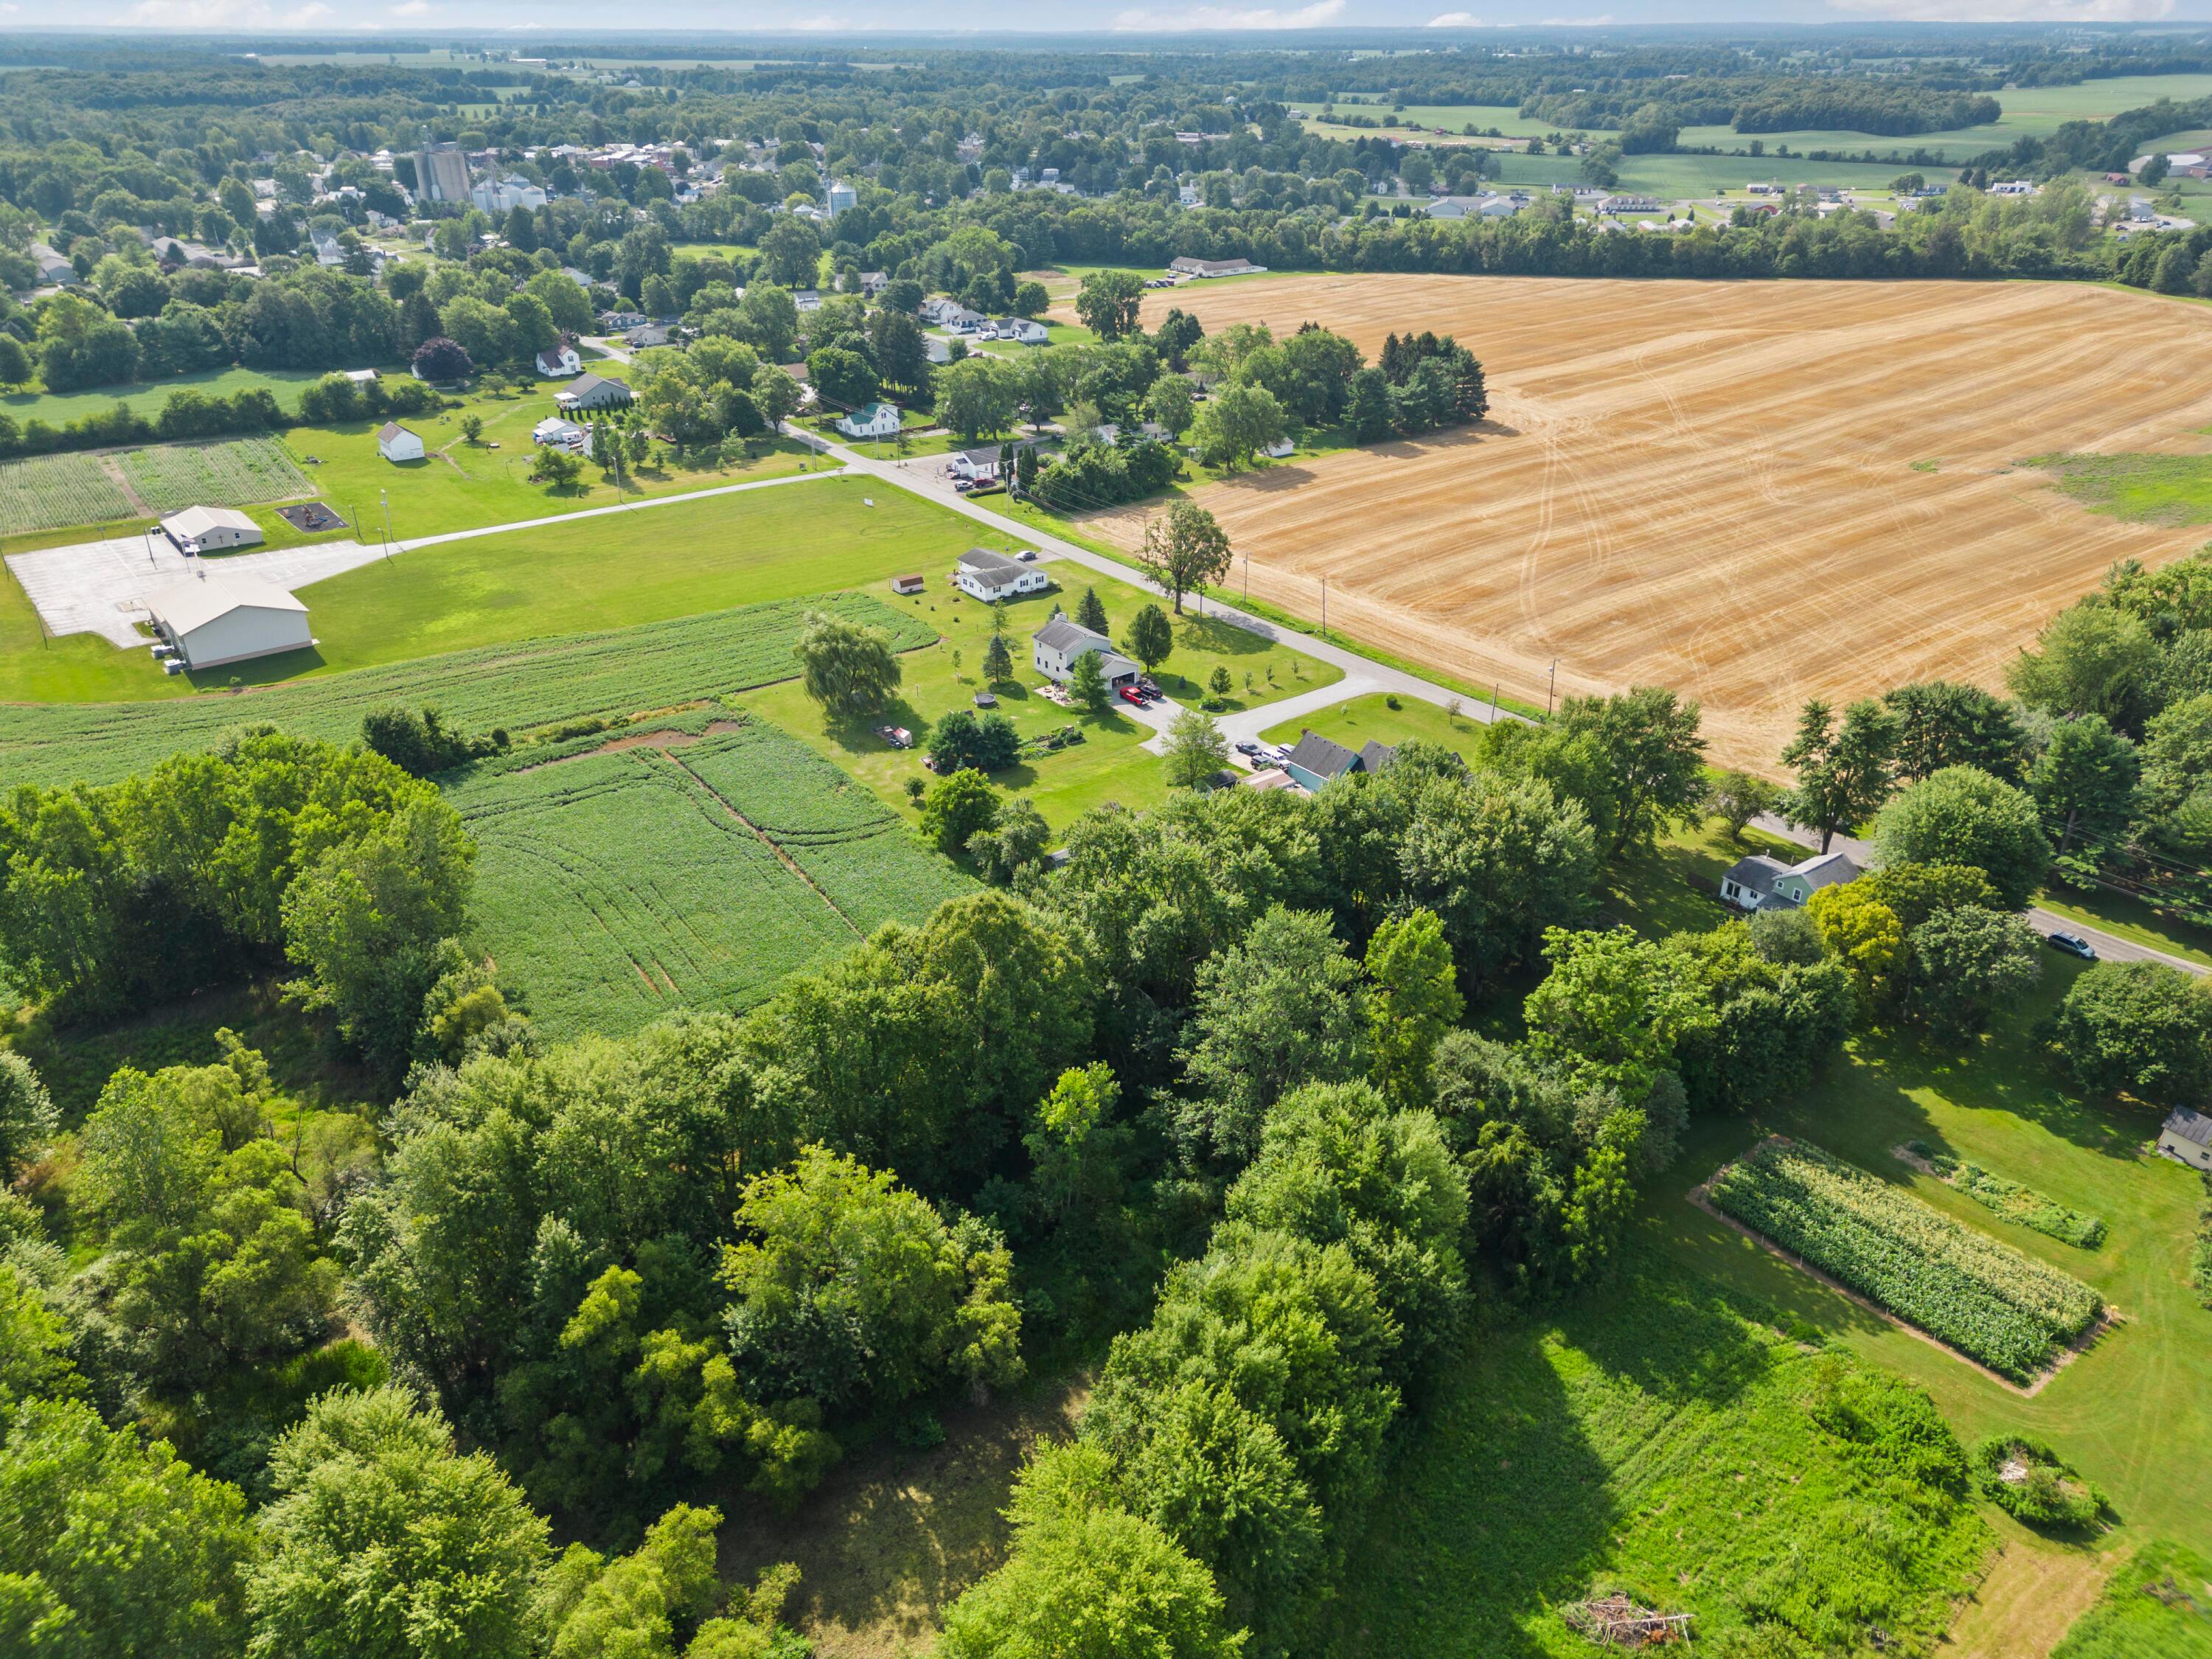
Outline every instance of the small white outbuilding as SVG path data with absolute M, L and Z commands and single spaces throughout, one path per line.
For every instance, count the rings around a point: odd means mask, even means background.
M 143 602 L 161 637 L 175 649 L 187 667 L 195 671 L 312 647 L 306 605 L 289 592 L 253 577 L 201 574 L 175 582 L 145 596 Z
M 161 530 L 181 553 L 191 556 L 258 544 L 264 539 L 261 530 L 246 513 L 228 507 L 192 506 L 161 518 Z
M 421 437 L 397 422 L 388 422 L 376 434 L 380 452 L 383 459 L 393 463 L 422 460 L 426 453 Z

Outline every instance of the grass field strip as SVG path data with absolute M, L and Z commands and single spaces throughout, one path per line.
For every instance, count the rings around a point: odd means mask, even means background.
M 618 629 L 504 644 L 229 694 L 209 691 L 189 698 L 130 703 L 0 706 L 0 777 L 12 782 L 109 782 L 149 769 L 172 753 L 210 747 L 242 724 L 264 720 L 301 735 L 345 742 L 357 735 L 362 716 L 378 705 L 434 703 L 465 727 L 520 732 L 579 718 L 605 717 L 696 704 L 793 677 L 792 645 L 805 611 L 817 609 L 884 629 L 901 651 L 927 644 L 936 636 L 926 623 L 864 595 L 844 593 L 778 601 Z

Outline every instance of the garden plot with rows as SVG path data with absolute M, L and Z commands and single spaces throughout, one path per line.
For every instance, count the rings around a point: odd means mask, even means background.
M 203 444 L 155 446 L 125 452 L 116 458 L 126 483 L 152 513 L 165 514 L 194 505 L 241 507 L 312 495 L 313 488 L 278 439 L 264 436 Z
M 118 483 L 109 474 L 100 456 L 68 453 L 0 463 L 0 535 L 24 534 L 75 525 L 112 522 L 132 515 L 132 505 Z
M 1718 1210 L 1922 1331 L 2016 1382 L 2028 1382 L 2101 1318 L 2105 1310 L 2098 1293 L 2073 1278 L 1943 1215 L 1919 1200 L 1804 1142 L 1776 1136 L 1723 1170 L 1707 1188 L 1711 1201 Z

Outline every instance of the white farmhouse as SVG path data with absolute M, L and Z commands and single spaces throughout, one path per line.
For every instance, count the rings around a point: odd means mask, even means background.
M 988 603 L 1045 589 L 1049 579 L 1038 565 L 986 549 L 973 548 L 961 556 L 954 574 L 955 583 L 967 594 Z
M 835 423 L 838 431 L 854 439 L 886 439 L 895 437 L 900 429 L 901 416 L 896 404 L 883 402 L 872 402 L 838 418 Z
M 315 643 L 308 629 L 307 606 L 289 592 L 253 577 L 209 576 L 204 573 L 149 593 L 143 600 L 159 636 L 174 648 L 187 667 L 195 671 L 312 647 Z
M 532 442 L 539 446 L 562 448 L 588 459 L 592 455 L 592 434 L 590 428 L 556 416 L 538 422 L 532 430 Z
M 255 545 L 264 540 L 261 530 L 246 514 L 233 508 L 192 506 L 161 518 L 159 527 L 180 553 L 189 556 Z
M 425 456 L 425 447 L 419 435 L 396 422 L 388 422 L 376 434 L 380 453 L 387 461 L 396 463 L 422 460 Z

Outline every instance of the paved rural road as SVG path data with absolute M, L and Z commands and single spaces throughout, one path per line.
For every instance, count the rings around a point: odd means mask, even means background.
M 2103 961 L 2154 961 L 2200 976 L 2212 971 L 2199 963 L 2144 946 L 2036 906 L 2025 912 L 2031 927 L 2045 937 L 2062 931 L 2087 940 Z M 1753 821 L 1759 828 L 1807 848 L 1818 848 L 1818 832 L 1795 825 L 1770 813 Z M 1839 834 L 1832 839 L 1831 850 L 1844 852 L 1864 868 L 1873 861 L 1873 849 L 1869 842 Z
M 1488 705 L 1320 638 L 1284 629 L 1210 595 L 1200 602 L 1203 612 L 1266 639 L 1291 644 L 1297 650 L 1338 666 L 1346 676 L 1344 683 L 1223 719 L 1222 728 L 1234 738 L 1252 735 L 1231 723 L 1260 719 L 1263 726 L 1357 696 L 1389 691 L 1440 706 L 1458 701 L 1466 718 L 1487 723 L 1493 716 Z M 842 462 L 848 471 L 860 472 L 931 501 L 1037 548 L 1051 559 L 1069 561 L 1164 599 L 1165 590 L 1132 568 L 990 510 L 896 463 L 873 460 L 800 427 L 787 424 L 785 433 Z M 1520 718 L 1501 710 L 1500 718 Z

